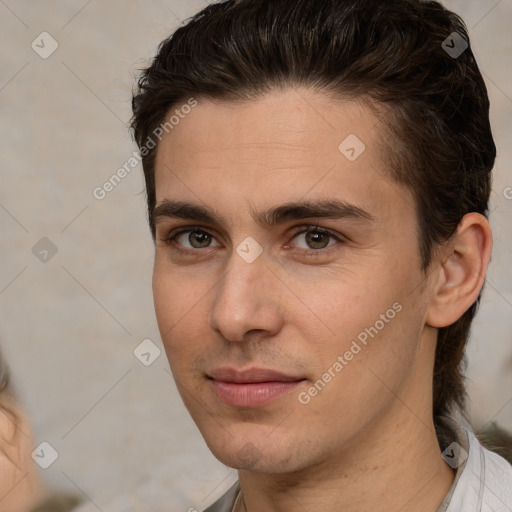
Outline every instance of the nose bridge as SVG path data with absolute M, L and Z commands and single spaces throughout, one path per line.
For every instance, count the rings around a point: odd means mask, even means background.
M 227 270 L 218 286 L 215 304 L 215 309 L 224 312 L 228 310 L 232 316 L 247 316 L 252 308 L 254 313 L 259 294 L 255 289 L 258 278 L 261 282 L 264 267 L 264 263 L 261 257 L 250 263 L 246 261 L 234 251 L 228 263 Z
M 254 258 L 254 249 L 249 241 L 241 244 L 232 254 L 227 265 L 226 272 L 217 286 L 211 316 L 212 328 L 220 332 L 227 339 L 234 341 L 242 340 L 246 332 L 253 330 L 272 330 L 276 328 L 277 312 L 272 310 L 274 302 L 269 296 L 272 292 L 272 288 L 264 285 L 266 265 L 264 255 L 259 255 Z M 245 257 L 252 252 L 252 258 Z

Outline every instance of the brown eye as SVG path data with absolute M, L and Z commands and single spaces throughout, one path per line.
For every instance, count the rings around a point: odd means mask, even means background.
M 188 240 L 192 247 L 199 248 L 203 248 L 208 246 L 211 242 L 211 236 L 204 232 L 197 231 L 189 232 Z
M 218 243 L 214 243 L 215 241 L 214 237 L 206 231 L 197 229 L 187 229 L 179 232 L 169 238 L 169 242 L 173 242 L 186 249 L 202 249 L 219 245 Z
M 295 247 L 307 250 L 315 250 L 324 249 L 335 244 L 338 239 L 331 233 L 323 230 L 315 229 L 310 229 L 297 234 L 294 239 L 303 243 L 295 243 Z
M 320 232 L 310 231 L 306 233 L 305 240 L 309 247 L 313 249 L 320 249 L 324 248 L 328 246 L 329 242 L 330 235 Z

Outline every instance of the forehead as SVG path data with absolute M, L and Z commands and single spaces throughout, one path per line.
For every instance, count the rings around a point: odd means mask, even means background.
M 222 153 L 228 156 L 237 152 L 248 154 L 258 154 L 262 149 L 271 154 L 288 153 L 287 157 L 291 156 L 291 150 L 301 158 L 301 152 L 322 151 L 326 150 L 339 156 L 338 145 L 351 133 L 368 142 L 378 122 L 371 112 L 362 102 L 355 100 L 336 100 L 324 94 L 305 89 L 275 90 L 254 100 L 235 101 L 199 99 L 198 105 L 187 114 L 182 116 L 178 123 L 164 137 L 172 147 L 185 149 L 195 147 L 203 151 Z M 167 117 L 176 109 L 180 109 L 178 104 L 172 108 Z
M 289 89 L 276 91 L 251 101 L 233 102 L 198 99 L 198 104 L 164 135 L 158 147 L 155 164 L 156 204 L 167 198 L 193 200 L 206 203 L 214 201 L 223 206 L 243 207 L 249 202 L 274 204 L 329 195 L 359 205 L 368 211 L 382 215 L 385 209 L 397 207 L 397 198 L 410 204 L 411 198 L 407 190 L 393 182 L 384 166 L 379 121 L 364 103 L 353 100 L 335 100 L 323 94 L 306 89 Z

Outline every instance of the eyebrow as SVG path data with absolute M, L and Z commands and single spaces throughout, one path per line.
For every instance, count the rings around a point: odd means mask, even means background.
M 368 222 L 376 221 L 374 217 L 368 212 L 360 207 L 337 199 L 290 202 L 261 211 L 250 210 L 253 220 L 261 226 L 270 227 L 285 223 L 286 221 L 313 218 L 339 219 L 348 218 Z M 155 223 L 164 218 L 177 218 L 219 225 L 227 225 L 226 220 L 216 212 L 203 206 L 190 203 L 165 199 L 154 208 L 152 218 Z

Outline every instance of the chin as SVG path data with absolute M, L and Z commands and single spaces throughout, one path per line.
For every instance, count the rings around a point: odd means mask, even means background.
M 241 434 L 233 437 L 228 435 L 222 440 L 211 441 L 205 437 L 207 444 L 213 455 L 223 464 L 237 470 L 245 470 L 262 473 L 274 474 L 295 472 L 306 466 L 299 460 L 304 454 L 303 450 L 292 446 L 293 442 L 289 435 L 282 439 L 276 437 L 272 443 L 265 433 L 261 436 Z
M 239 452 L 233 453 L 213 453 L 216 458 L 225 465 L 236 470 L 245 470 L 260 473 L 275 474 L 290 473 L 300 469 L 290 460 L 292 456 L 289 454 L 278 454 L 266 452 L 261 452 L 256 446 L 251 443 L 247 443 Z

